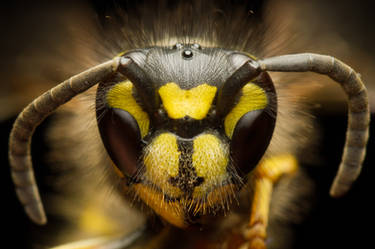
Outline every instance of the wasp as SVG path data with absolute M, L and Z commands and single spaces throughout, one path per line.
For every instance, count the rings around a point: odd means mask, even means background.
M 165 226 L 175 233 L 211 224 L 220 227 L 215 233 L 207 232 L 207 237 L 224 238 L 222 248 L 266 248 L 270 201 L 275 184 L 284 176 L 295 174 L 298 169 L 298 162 L 295 154 L 276 148 L 280 145 L 274 135 L 280 133 L 278 88 L 268 72 L 312 72 L 328 76 L 342 87 L 348 97 L 348 126 L 344 150 L 340 167 L 330 191 L 331 195 L 337 197 L 344 195 L 359 175 L 365 155 L 370 115 L 366 89 L 359 75 L 349 66 L 332 56 L 310 53 L 291 54 L 262 58 L 250 52 L 196 42 L 185 42 L 194 38 L 189 37 L 172 44 L 147 46 L 130 49 L 103 63 L 74 76 L 52 88 L 30 103 L 19 115 L 14 124 L 9 141 L 9 158 L 12 176 L 18 197 L 30 219 L 39 224 L 45 224 L 47 219 L 34 177 L 30 149 L 31 139 L 36 127 L 60 106 L 69 102 L 76 96 L 96 86 L 94 117 L 104 165 L 113 172 L 122 195 L 136 206 L 141 205 L 161 219 L 162 228 L 150 241 L 165 241 Z M 142 227 L 130 235 L 85 241 L 81 243 L 67 245 L 67 248 L 126 248 L 133 245 L 147 247 L 150 236 L 147 228 Z M 229 231 L 225 225 L 235 205 L 241 206 L 243 200 L 250 202 L 249 215 L 245 222 L 231 223 Z M 213 246 L 199 235 L 194 237 L 204 249 Z M 252 188 L 252 193 L 244 197 L 242 193 L 245 188 Z M 232 228 L 238 224 L 245 225 L 238 231 Z

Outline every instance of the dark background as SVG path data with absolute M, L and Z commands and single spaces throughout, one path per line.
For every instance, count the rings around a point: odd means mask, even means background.
M 340 199 L 333 199 L 327 194 L 337 169 L 341 156 L 346 126 L 346 116 L 344 112 L 328 113 L 317 110 L 315 114 L 317 122 L 322 126 L 322 140 L 318 149 L 325 163 L 325 170 L 318 168 L 309 170 L 310 175 L 317 184 L 317 200 L 315 206 L 302 224 L 295 226 L 296 238 L 295 248 L 367 248 L 373 245 L 374 213 L 375 207 L 372 201 L 374 187 L 373 183 L 375 156 L 375 139 L 370 139 L 367 156 L 364 164 L 362 173 L 350 192 L 344 197 Z M 329 20 L 328 26 L 333 28 L 351 44 L 364 50 L 371 56 L 375 55 L 373 17 L 373 4 L 369 1 L 331 1 L 315 0 L 316 4 L 320 10 L 316 16 Z M 26 216 L 16 198 L 10 176 L 7 158 L 7 149 L 8 137 L 15 115 L 0 122 L 0 146 L 1 180 L 4 197 L 2 201 L 4 209 L 1 215 L 5 218 L 2 223 L 5 230 L 2 235 L 13 245 L 1 248 L 30 248 L 30 238 L 35 231 L 41 234 L 49 228 L 41 228 L 31 223 Z M 19 32 L 29 34 L 35 32 L 31 30 L 21 30 L 22 15 L 45 5 L 40 1 L 31 3 L 7 1 L 1 7 L 1 37 L 2 61 L 1 65 L 5 65 L 7 61 L 12 60 L 12 51 L 23 42 L 13 43 L 12 39 L 7 41 L 7 35 L 11 35 L 8 31 Z M 34 161 L 39 163 L 36 169 L 36 176 L 39 180 L 47 171 L 47 166 L 43 164 L 43 155 L 48 149 L 45 142 L 44 132 L 48 124 L 48 119 L 37 131 L 33 139 L 33 153 Z M 102 1 L 90 1 L 98 11 L 107 4 Z M 370 134 L 375 134 L 375 125 L 372 125 Z M 263 1 L 256 1 L 256 6 L 261 6 Z M 23 39 L 28 39 L 26 35 Z

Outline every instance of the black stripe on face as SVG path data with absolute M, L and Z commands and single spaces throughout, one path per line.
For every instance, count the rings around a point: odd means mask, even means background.
M 169 179 L 171 185 L 179 188 L 189 196 L 191 196 L 193 192 L 195 187 L 201 185 L 205 179 L 201 177 L 198 177 L 195 170 L 192 165 L 193 145 L 193 140 L 184 140 L 178 139 L 178 149 L 181 153 L 179 159 L 179 171 L 177 176 Z

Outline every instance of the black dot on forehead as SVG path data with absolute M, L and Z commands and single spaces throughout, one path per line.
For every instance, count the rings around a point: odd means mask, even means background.
M 183 58 L 186 59 L 191 59 L 193 55 L 193 54 L 192 50 L 188 49 L 185 49 L 182 53 Z

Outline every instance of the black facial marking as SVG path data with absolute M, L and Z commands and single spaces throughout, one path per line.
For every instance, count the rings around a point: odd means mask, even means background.
M 189 195 L 193 194 L 194 188 L 202 184 L 205 179 L 197 176 L 195 170 L 192 166 L 193 142 L 192 140 L 182 140 L 178 139 L 178 148 L 181 153 L 179 159 L 179 169 L 177 177 L 171 177 L 169 180 L 172 185 L 179 188 L 184 192 Z
M 135 51 L 138 52 L 143 52 L 143 57 L 130 51 L 125 55 L 133 59 L 142 69 L 147 75 L 150 81 L 149 86 L 153 88 L 158 89 L 165 84 L 169 82 L 174 82 L 182 89 L 189 89 L 205 83 L 219 88 L 225 81 L 237 68 L 233 63 L 232 55 L 233 51 L 217 48 L 203 48 L 199 49 L 199 46 L 191 44 L 182 44 L 171 47 L 154 47 Z
M 167 118 L 159 117 L 160 122 L 155 125 L 155 129 L 161 129 L 169 131 L 178 136 L 186 139 L 190 139 L 200 134 L 209 128 L 212 129 L 219 129 L 219 121 L 214 117 L 208 117 L 202 120 L 196 120 L 189 117 L 185 117 L 180 119 L 170 120 Z

